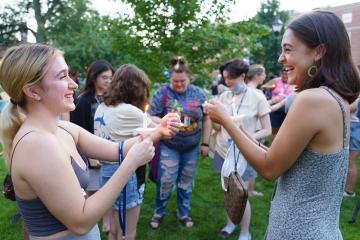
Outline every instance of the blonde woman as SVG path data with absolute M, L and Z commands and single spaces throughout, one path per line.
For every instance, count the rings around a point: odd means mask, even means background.
M 11 103 L 3 111 L 1 115 L 0 133 L 2 142 L 7 159 L 7 164 L 13 181 L 18 207 L 30 235 L 30 239 L 60 239 L 64 240 L 93 239 L 100 239 L 99 231 L 96 223 L 112 205 L 128 180 L 138 166 L 145 164 L 155 153 L 151 142 L 163 136 L 173 136 L 177 130 L 178 118 L 172 115 L 168 115 L 154 134 L 143 140 L 139 138 L 126 140 L 123 144 L 113 143 L 95 136 L 82 128 L 71 123 L 58 120 L 58 114 L 74 110 L 73 93 L 77 86 L 75 82 L 68 76 L 68 68 L 61 52 L 52 46 L 39 44 L 26 44 L 10 48 L 6 53 L 0 67 L 0 82 L 2 87 L 11 98 Z M 96 193 L 88 198 L 84 190 L 88 183 L 89 177 L 87 157 L 112 161 L 117 161 L 120 156 L 124 157 L 121 166 L 109 181 Z M 170 126 L 166 127 L 169 120 Z

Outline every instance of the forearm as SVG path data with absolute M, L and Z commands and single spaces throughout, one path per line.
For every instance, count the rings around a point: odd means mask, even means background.
M 275 104 L 270 104 L 271 106 L 271 112 L 277 111 L 278 110 L 285 105 L 285 99 Z
M 266 129 L 262 129 L 256 132 L 252 135 L 254 139 L 255 138 L 257 140 L 261 140 L 270 135 L 271 133 L 271 128 L 270 130 Z
M 207 116 L 205 116 L 203 124 L 203 141 L 204 143 L 208 143 L 209 141 L 210 134 L 211 128 L 211 121 L 209 117 Z
M 150 116 L 150 117 L 154 124 L 155 122 L 156 125 L 160 124 L 161 120 L 162 119 L 156 116 Z

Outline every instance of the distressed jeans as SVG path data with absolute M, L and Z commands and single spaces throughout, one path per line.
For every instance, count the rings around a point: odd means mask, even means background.
M 160 148 L 161 152 L 160 155 L 160 159 L 158 167 L 158 180 L 156 186 L 155 209 L 155 214 L 160 215 L 164 214 L 173 189 L 177 186 L 177 216 L 180 217 L 187 216 L 190 209 L 190 199 L 194 183 L 194 179 L 198 162 L 199 152 L 199 145 L 185 152 L 180 152 L 167 146 L 163 143 L 161 143 Z

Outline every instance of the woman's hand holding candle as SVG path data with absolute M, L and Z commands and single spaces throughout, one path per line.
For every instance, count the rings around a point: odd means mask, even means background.
M 219 101 L 217 100 L 210 100 L 210 102 L 209 103 L 205 103 L 204 106 L 205 112 L 208 113 L 212 121 L 216 123 L 222 124 L 225 119 L 229 119 L 230 118 L 225 106 Z
M 179 130 L 181 122 L 180 119 L 179 115 L 176 113 L 168 113 L 168 114 L 164 116 L 161 120 L 159 125 L 158 125 L 153 133 L 153 137 L 154 141 L 158 140 L 161 138 L 170 138 L 174 137 Z

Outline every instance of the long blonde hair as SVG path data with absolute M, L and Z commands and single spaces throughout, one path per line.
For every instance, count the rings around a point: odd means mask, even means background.
M 25 115 L 19 111 L 18 107 L 25 109 L 26 105 L 26 99 L 22 89 L 26 85 L 34 86 L 40 84 L 49 68 L 48 64 L 51 59 L 58 54 L 63 54 L 58 50 L 50 45 L 40 44 L 23 44 L 8 49 L 5 54 L 0 66 L 0 83 L 2 87 L 9 96 L 11 101 L 2 111 L 0 117 L 0 140 L 2 144 L 6 161 L 6 165 L 9 167 L 13 140 L 15 136 L 25 119 Z

